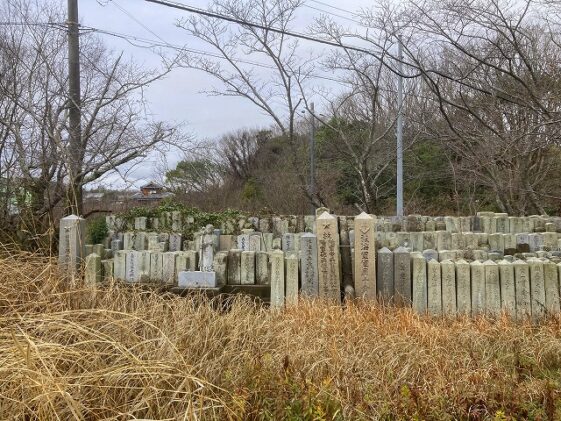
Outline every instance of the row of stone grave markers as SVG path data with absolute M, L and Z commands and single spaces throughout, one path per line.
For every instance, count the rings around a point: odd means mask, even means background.
M 445 231 L 451 233 L 460 233 L 477 232 L 489 234 L 512 234 L 554 232 L 561 232 L 561 217 L 535 215 L 524 217 L 509 216 L 505 213 L 479 212 L 475 215 L 462 217 L 448 216 L 432 216 L 410 215 L 402 218 L 382 216 L 375 217 L 375 228 L 377 233 L 406 232 L 424 232 Z M 244 229 L 251 229 L 264 233 L 271 233 L 278 237 L 285 233 L 313 232 L 315 215 L 288 215 L 283 216 L 260 217 L 252 216 L 226 220 L 218 228 L 222 234 L 238 234 Z M 184 216 L 178 211 L 173 212 L 164 212 L 159 218 L 137 217 L 132 220 L 113 215 L 106 217 L 108 227 L 111 232 L 142 231 L 169 232 L 180 233 L 194 225 L 194 220 L 192 216 Z M 339 221 L 343 218 L 348 221 L 349 229 L 353 229 L 353 217 L 339 217 Z M 326 208 L 320 208 L 319 213 L 323 212 Z
M 559 306 L 559 288 L 561 271 L 558 233 L 553 231 L 534 233 L 501 233 L 433 231 L 397 232 L 400 239 L 396 244 L 387 244 L 381 241 L 376 218 L 364 213 L 354 218 L 336 217 L 324 211 L 314 222 L 311 233 L 278 232 L 274 233 L 258 232 L 250 228 L 242 228 L 239 235 L 222 234 L 221 230 L 208 226 L 189 241 L 183 241 L 181 233 L 167 232 L 133 231 L 113 233 L 104 244 L 86 246 L 82 256 L 86 256 L 85 275 L 87 280 L 93 282 L 112 277 L 129 282 L 149 281 L 191 288 L 219 288 L 223 285 L 266 285 L 270 287 L 271 305 L 276 307 L 297 302 L 299 295 L 340 302 L 342 290 L 358 297 L 381 300 L 398 305 L 412 306 L 416 311 L 434 314 L 469 313 L 494 315 L 501 310 L 515 316 L 527 315 L 536 318 L 557 310 Z M 83 221 L 76 217 L 61 220 L 60 259 L 62 265 L 72 258 L 72 244 L 77 244 L 75 231 L 84 233 Z M 424 239 L 415 244 L 413 237 Z M 386 245 L 396 246 L 392 252 Z

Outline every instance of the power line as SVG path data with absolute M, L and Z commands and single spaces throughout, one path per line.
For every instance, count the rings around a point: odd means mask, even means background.
M 356 20 L 349 17 L 338 14 L 321 9 L 317 7 L 305 4 L 303 6 L 326 14 L 350 21 L 359 25 L 363 26 L 362 23 Z
M 286 30 L 247 21 L 242 19 L 224 15 L 214 12 L 174 2 L 162 0 L 145 0 L 145 1 L 163 6 L 185 11 L 242 25 L 242 26 L 251 27 L 288 36 L 322 44 L 337 48 L 342 48 L 353 51 L 359 52 L 373 56 L 377 59 L 382 62 L 381 57 L 380 57 L 372 51 L 360 47 L 341 44 L 331 41 L 313 37 L 305 34 Z
M 208 56 L 219 59 L 226 60 L 228 59 L 221 55 L 212 52 L 174 45 L 166 42 L 161 42 L 131 35 L 110 31 L 89 26 L 80 26 L 85 30 L 122 39 L 128 42 L 132 45 L 139 48 L 145 48 L 149 49 L 155 47 L 160 47 L 167 48 L 182 52 L 186 52 L 204 56 Z M 232 59 L 232 61 L 273 70 L 278 69 L 274 66 L 244 59 Z M 349 82 L 342 80 L 321 75 L 314 74 L 310 74 L 311 77 L 341 83 L 349 84 Z M 143 46 L 132 43 L 131 40 L 142 43 L 149 45 L 147 46 Z
M 318 4 L 337 10 L 353 15 L 353 16 L 357 17 L 356 13 L 350 11 L 346 9 L 345 9 L 323 2 L 319 0 L 308 0 L 314 3 Z
M 138 19 L 124 8 L 124 7 L 121 6 L 114 0 L 112 2 L 113 6 L 114 5 L 131 19 L 141 26 L 142 27 L 161 41 L 167 44 L 167 42 L 161 37 L 160 36 L 145 25 Z

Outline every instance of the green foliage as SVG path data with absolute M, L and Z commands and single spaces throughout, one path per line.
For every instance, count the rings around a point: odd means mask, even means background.
M 166 181 L 173 186 L 180 189 L 184 192 L 189 191 L 203 191 L 207 189 L 211 186 L 217 184 L 222 175 L 222 170 L 219 165 L 208 159 L 197 159 L 195 160 L 185 160 L 181 161 L 177 164 L 175 169 L 166 172 Z
M 158 231 L 171 231 L 171 218 L 167 217 L 167 214 L 173 212 L 179 212 L 183 221 L 191 218 L 193 222 L 189 224 L 183 224 L 183 229 L 182 234 L 188 239 L 192 239 L 194 232 L 209 224 L 219 227 L 222 223 L 239 219 L 245 214 L 241 211 L 228 209 L 220 212 L 206 212 L 194 207 L 189 207 L 183 204 L 173 201 L 173 199 L 167 199 L 162 201 L 160 205 L 152 208 L 140 207 L 131 208 L 125 212 L 119 214 L 118 216 L 123 219 L 128 227 L 134 227 L 134 220 L 136 217 L 159 218 L 159 224 Z
M 101 216 L 88 220 L 87 229 L 87 234 L 90 244 L 98 244 L 102 243 L 105 238 L 107 237 L 108 233 L 108 228 L 104 216 Z
M 252 202 L 261 198 L 262 194 L 261 193 L 260 188 L 257 182 L 254 178 L 251 178 L 245 182 L 241 195 L 244 200 L 248 202 Z

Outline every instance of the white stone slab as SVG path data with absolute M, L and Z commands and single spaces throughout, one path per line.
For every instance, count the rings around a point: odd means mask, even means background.
M 189 271 L 180 271 L 178 274 L 178 286 L 181 288 L 215 288 L 218 286 L 215 272 Z

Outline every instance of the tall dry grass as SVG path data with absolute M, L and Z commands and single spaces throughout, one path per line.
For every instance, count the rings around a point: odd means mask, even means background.
M 0 262 L 0 419 L 162 419 L 199 419 L 240 420 L 265 419 L 315 420 L 332 419 L 561 419 L 561 322 L 552 318 L 540 326 L 514 324 L 508 320 L 428 319 L 405 311 L 362 304 L 340 308 L 307 302 L 282 312 L 270 311 L 241 296 L 225 301 L 209 301 L 201 297 L 182 298 L 170 294 L 113 284 L 95 288 L 61 278 L 53 261 L 36 255 L 3 252 Z

